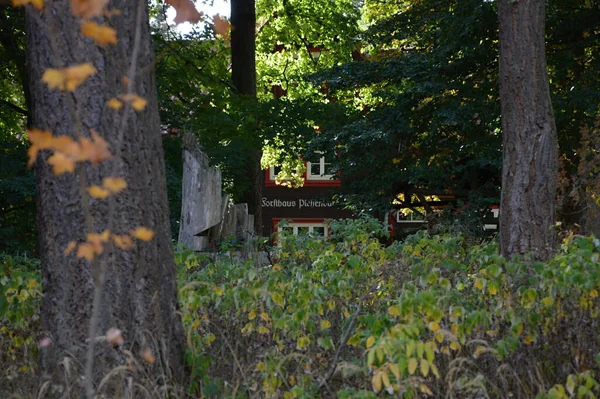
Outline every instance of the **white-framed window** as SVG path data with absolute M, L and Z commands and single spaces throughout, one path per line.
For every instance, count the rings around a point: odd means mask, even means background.
M 334 174 L 331 169 L 331 163 L 327 162 L 324 155 L 317 160 L 307 162 L 306 180 L 330 180 L 333 178 Z
M 270 168 L 270 172 L 269 174 L 270 180 L 275 181 L 277 176 L 280 172 L 281 171 L 281 167 L 279 166 L 271 166 Z
M 284 226 L 278 225 L 278 231 L 292 232 L 290 234 L 301 236 L 310 236 L 321 237 L 328 238 L 328 227 L 325 222 L 289 222 Z
M 420 222 L 425 223 L 425 211 L 423 209 L 421 214 L 414 211 L 407 209 L 399 210 L 394 211 L 396 223 L 411 223 Z

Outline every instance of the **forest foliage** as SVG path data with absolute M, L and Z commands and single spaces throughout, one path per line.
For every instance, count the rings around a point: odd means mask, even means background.
M 526 257 L 507 260 L 498 254 L 497 242 L 472 243 L 459 235 L 430 236 L 422 232 L 390 246 L 381 244 L 387 233 L 385 227 L 371 218 L 332 222 L 330 239 L 278 236 L 280 246 L 271 248 L 272 265 L 260 265 L 227 252 L 216 258 L 183 250 L 177 251 L 180 309 L 187 333 L 186 361 L 192 374 L 187 387 L 189 396 L 236 397 L 375 397 L 384 390 L 394 397 L 444 396 L 449 393 L 455 397 L 572 398 L 593 398 L 599 394 L 600 349 L 597 338 L 600 309 L 600 240 L 566 234 L 554 258 L 547 262 L 534 262 Z M 4 256 L 2 267 L 11 273 L 0 280 L 8 302 L 4 307 L 2 356 L 13 365 L 2 370 L 5 392 L 18 392 L 17 382 L 35 378 L 35 357 L 39 336 L 38 325 L 39 283 L 35 261 Z

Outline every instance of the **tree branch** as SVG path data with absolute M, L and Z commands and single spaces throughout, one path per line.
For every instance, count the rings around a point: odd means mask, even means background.
M 29 116 L 29 112 L 26 110 L 8 101 L 0 99 L 0 104 L 4 105 L 9 108 L 18 113 L 22 114 L 27 117 Z

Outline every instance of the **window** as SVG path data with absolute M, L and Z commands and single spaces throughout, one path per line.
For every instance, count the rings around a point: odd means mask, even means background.
M 273 219 L 275 232 L 285 231 L 288 234 L 299 236 L 307 236 L 328 238 L 329 234 L 329 227 L 326 219 L 298 219 L 294 220 L 286 219 Z M 280 224 L 283 220 L 285 223 Z M 278 246 L 282 244 L 277 243 Z
M 307 162 L 307 167 L 306 180 L 331 180 L 334 175 L 331 169 L 331 163 L 325 161 L 325 156 L 319 158 L 319 160 L 311 161 Z
M 278 226 L 277 230 L 280 231 L 290 232 L 294 235 L 303 236 L 328 237 L 328 230 L 326 224 L 323 222 L 320 223 L 316 222 L 304 222 L 302 223 L 289 223 L 285 226 Z

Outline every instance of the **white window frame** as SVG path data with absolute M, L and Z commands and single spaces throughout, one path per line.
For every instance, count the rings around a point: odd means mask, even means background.
M 311 162 L 307 162 L 307 166 L 306 179 L 314 181 L 317 180 L 330 180 L 335 176 L 332 174 L 325 174 L 326 165 L 330 163 L 325 162 L 325 156 L 322 156 L 319 160 L 319 174 L 312 174 L 312 165 L 315 164 Z
M 281 227 L 277 223 L 277 233 L 281 232 L 284 230 L 292 229 L 292 234 L 298 237 L 299 228 L 304 227 L 308 227 L 309 231 L 309 235 L 313 233 L 315 228 L 319 227 L 323 228 L 324 232 L 324 236 L 318 236 L 326 239 L 329 235 L 329 224 L 325 221 L 320 222 L 314 221 L 316 222 L 288 222 L 285 227 Z M 281 241 L 277 240 L 277 246 L 281 246 Z

